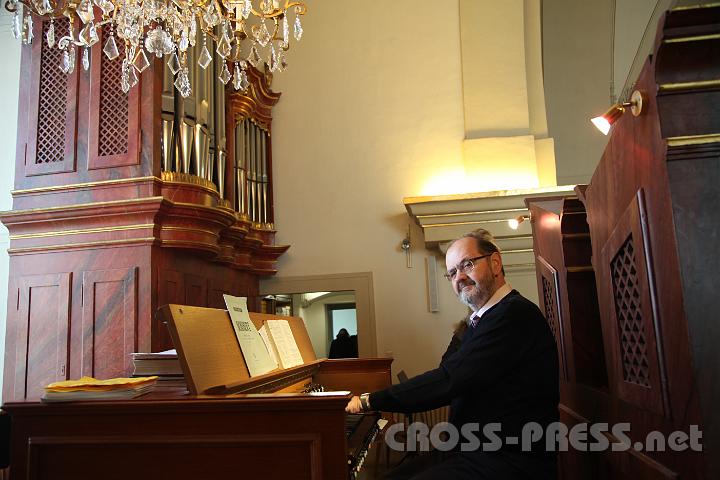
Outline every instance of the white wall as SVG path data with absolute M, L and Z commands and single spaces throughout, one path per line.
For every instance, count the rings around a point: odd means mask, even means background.
M 20 54 L 20 43 L 12 37 L 10 25 L 11 17 L 3 8 L 0 14 L 0 68 L 0 110 L 3 120 L 0 130 L 0 185 L 0 211 L 10 209 L 12 205 L 10 191 L 12 189 L 14 176 L 17 118 Z M 0 372 L 3 372 L 5 337 L 5 329 L 7 310 L 8 255 L 6 251 L 9 243 L 7 229 L 0 224 Z M 2 377 L 0 373 L 0 391 L 2 391 Z

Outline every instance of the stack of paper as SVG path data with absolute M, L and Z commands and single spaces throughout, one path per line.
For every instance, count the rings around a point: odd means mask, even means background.
M 143 352 L 131 354 L 134 368 L 132 377 L 152 376 L 158 376 L 157 387 L 186 387 L 186 381 L 176 350 L 173 349 L 160 352 L 145 353 Z
M 45 387 L 45 392 L 40 399 L 45 402 L 61 402 L 74 401 L 127 399 L 136 397 L 152 390 L 158 377 L 152 376 L 148 377 L 126 378 L 116 378 L 104 380 L 100 380 L 90 377 L 82 377 L 77 380 L 71 380 L 52 383 Z

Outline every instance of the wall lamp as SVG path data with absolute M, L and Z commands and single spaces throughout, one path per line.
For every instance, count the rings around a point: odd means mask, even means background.
M 511 229 L 516 230 L 520 227 L 518 226 L 525 221 L 530 219 L 530 217 L 526 215 L 522 215 L 515 218 L 509 219 L 508 221 L 508 225 Z
M 625 112 L 628 106 L 635 117 L 639 116 L 642 111 L 643 101 L 643 97 L 641 92 L 636 90 L 631 94 L 630 102 L 618 103 L 615 104 L 602 115 L 592 118 L 591 121 L 604 135 L 608 135 L 609 132 L 612 126 Z

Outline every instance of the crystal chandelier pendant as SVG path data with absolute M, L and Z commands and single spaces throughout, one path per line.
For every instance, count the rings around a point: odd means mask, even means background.
M 195 17 L 193 16 L 190 21 L 189 32 L 189 41 L 190 45 L 194 47 L 196 44 L 197 25 Z
M 257 42 L 263 47 L 267 46 L 271 39 L 271 35 L 268 29 L 264 18 L 263 20 L 258 34 L 256 37 Z
M 174 83 L 175 86 L 178 90 L 183 98 L 187 98 L 192 93 L 189 79 L 188 74 L 188 68 L 183 68 L 179 73 Z
M 186 51 L 188 49 L 189 45 L 189 39 L 188 35 L 187 30 L 183 30 L 180 39 L 178 43 L 178 49 L 182 52 Z
M 119 55 L 119 53 L 114 36 L 111 32 L 104 46 L 103 51 L 109 60 L 115 60 Z
M 128 79 L 129 87 L 131 88 L 138 84 L 139 80 L 135 68 L 129 65 L 128 68 Z
M 155 28 L 147 33 L 145 39 L 145 47 L 150 53 L 154 53 L 158 59 L 162 57 L 162 56 L 173 52 L 175 48 L 174 44 L 173 44 L 171 35 L 165 31 L 159 25 Z
M 227 66 L 227 62 L 223 62 L 223 68 L 221 74 L 219 75 L 219 79 L 221 80 L 223 84 L 227 84 L 231 78 L 231 75 L 229 70 Z
M 294 37 L 296 41 L 300 41 L 301 38 L 303 33 L 303 30 L 300 19 L 300 16 L 298 15 L 297 14 L 299 10 L 300 9 L 296 8 L 296 15 L 294 25 Z
M 274 45 L 271 44 L 271 48 L 267 64 L 269 65 L 270 69 L 271 72 L 275 72 L 278 68 L 277 56 L 276 51 Z
M 123 59 L 121 70 L 121 88 L 124 93 L 128 93 L 130 86 L 130 80 L 128 64 L 127 59 Z
M 245 0 L 243 5 L 242 7 L 241 14 L 243 19 L 247 19 L 249 16 L 252 10 L 252 4 L 251 0 Z
M 231 51 L 231 44 L 229 39 L 226 33 L 223 33 L 216 49 L 216 51 L 224 60 L 230 55 Z
M 235 63 L 234 73 L 233 78 L 233 85 L 235 89 L 235 90 L 239 90 L 241 85 L 241 71 L 237 63 Z
M 43 0 L 39 9 L 38 8 L 38 12 L 40 15 L 44 15 L 49 13 L 52 11 L 52 7 L 49 0 Z
M 94 15 L 92 3 L 88 0 L 82 0 L 76 10 L 76 13 L 85 25 L 86 24 L 94 19 Z
M 240 90 L 244 91 L 243 92 L 247 91 L 247 90 L 249 86 L 249 82 L 244 67 L 241 71 Z
M 141 47 L 134 58 L 133 65 L 138 72 L 141 73 L 148 68 L 150 64 L 146 55 L 143 48 Z
M 211 62 L 212 58 L 210 54 L 206 44 L 204 44 L 198 59 L 198 64 L 204 69 L 206 69 Z
M 20 16 L 20 9 L 16 7 L 17 8 L 14 14 L 12 22 L 12 32 L 15 39 L 20 39 L 22 34 L 22 20 Z
M 99 38 L 96 27 L 93 22 L 90 22 L 82 29 L 79 35 L 80 39 L 84 44 L 86 46 L 91 46 L 98 42 Z
M 220 18 L 215 8 L 215 4 L 211 3 L 209 8 L 208 8 L 203 16 L 203 20 L 207 23 L 209 27 L 213 27 L 219 23 Z
M 288 20 L 287 15 L 283 15 L 282 28 L 282 32 L 283 43 L 286 45 L 290 44 L 289 43 L 289 24 Z
M 106 17 L 110 15 L 113 11 L 115 9 L 115 5 L 111 1 L 107 0 L 100 0 L 98 4 L 98 2 L 96 2 L 99 6 L 103 12 L 103 15 Z
M 73 73 L 75 68 L 76 62 L 76 49 L 73 47 L 68 48 L 69 52 L 68 58 L 69 60 L 68 74 L 69 74 Z
M 85 47 L 83 50 L 82 59 L 83 70 L 88 71 L 90 67 L 89 47 Z
M 261 60 L 261 58 L 257 49 L 256 44 L 255 46 L 254 42 L 247 60 L 254 66 L 257 67 Z
M 47 43 L 50 48 L 54 47 L 55 43 L 55 31 L 54 20 L 51 19 L 49 27 L 46 36 Z
M 28 45 L 31 44 L 34 37 L 32 15 L 29 14 L 25 16 L 24 23 L 24 37 L 23 42 Z
M 74 47 L 69 47 L 64 50 L 59 67 L 66 74 L 70 74 L 74 71 L 75 65 L 75 51 Z
M 167 64 L 172 74 L 175 75 L 180 71 L 181 67 L 178 56 L 175 52 L 173 54 Z

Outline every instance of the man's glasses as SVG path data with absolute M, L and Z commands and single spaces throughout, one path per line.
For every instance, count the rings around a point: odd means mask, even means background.
M 459 271 L 466 275 L 474 269 L 476 261 L 493 255 L 490 253 L 464 260 L 454 268 L 447 271 L 444 275 L 447 280 L 452 281 Z

